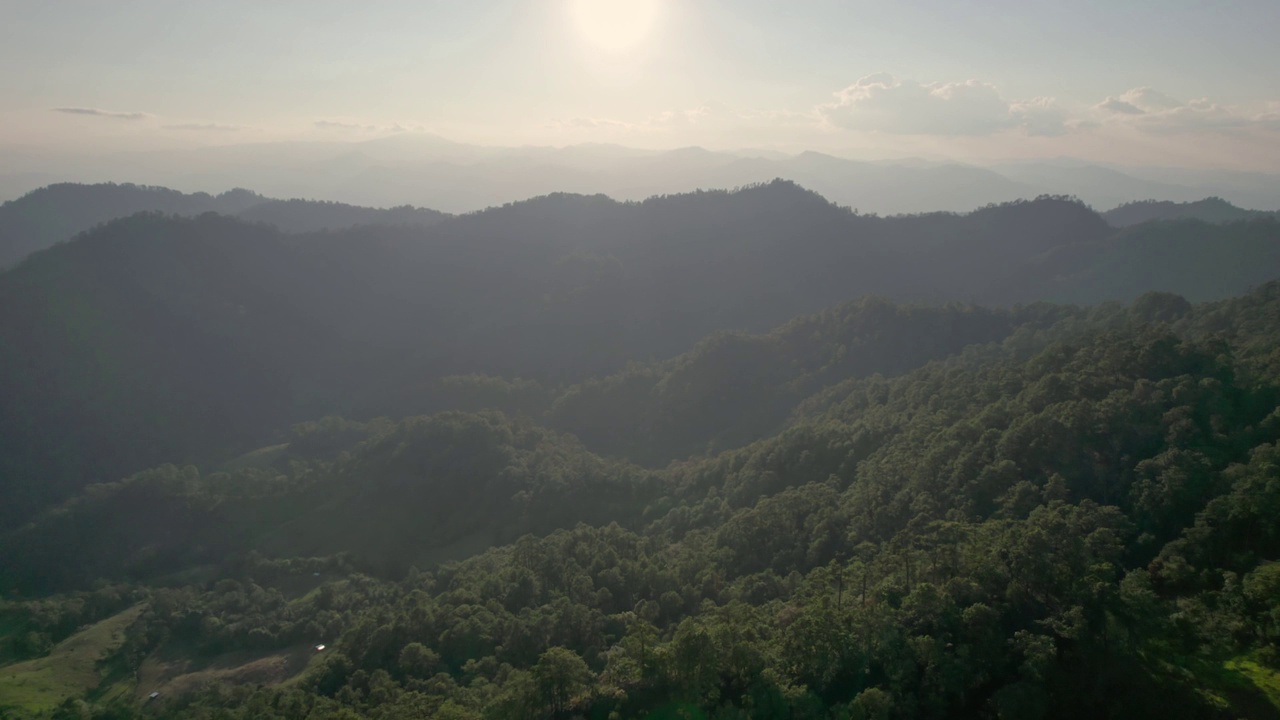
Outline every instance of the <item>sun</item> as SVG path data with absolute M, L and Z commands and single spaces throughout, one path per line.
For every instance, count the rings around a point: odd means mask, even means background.
M 648 37 L 659 14 L 661 0 L 569 0 L 569 8 L 575 25 L 587 42 L 603 50 L 614 52 L 626 51 L 637 47 Z

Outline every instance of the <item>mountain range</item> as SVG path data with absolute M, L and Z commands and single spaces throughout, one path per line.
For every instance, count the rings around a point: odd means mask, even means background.
M 1152 200 L 1127 203 L 1103 213 L 1103 217 L 1113 226 L 1123 227 L 1156 220 L 1171 220 L 1191 218 L 1213 223 L 1220 223 L 1279 216 L 1280 211 L 1270 212 L 1242 209 L 1218 197 L 1211 197 L 1197 201 L 1180 203 L 1169 201 L 1156 201 Z
M 0 206 L 0 269 L 12 265 L 31 253 L 68 239 L 99 224 L 140 212 L 157 212 L 185 216 L 192 216 L 210 212 L 240 217 L 248 221 L 267 223 L 287 232 L 298 232 L 348 228 L 362 224 L 429 225 L 446 216 L 438 211 L 407 206 L 385 209 L 366 208 L 331 202 L 271 199 L 243 189 L 230 190 L 214 195 L 200 192 L 188 194 L 166 188 L 109 183 L 90 185 L 63 183 L 41 188 Z
M 560 192 L 456 216 L 412 207 L 377 209 L 314 201 L 272 201 L 242 189 L 212 196 L 125 185 L 47 187 L 0 208 L 14 262 L 0 281 L 0 716 L 46 720 L 454 718 L 698 717 L 875 718 L 1276 717 L 1280 492 L 1280 220 L 1215 201 L 1124 205 L 1105 215 L 1066 195 L 949 211 L 883 217 L 838 204 L 789 180 L 730 189 L 659 195 L 638 202 Z
M 68 239 L 101 223 L 139 212 L 157 212 L 187 216 L 212 212 L 268 224 L 287 232 L 301 232 L 345 229 L 361 225 L 404 225 L 426 227 L 449 216 L 436 210 L 405 205 L 384 209 L 328 201 L 272 199 L 242 188 L 214 194 L 177 192 L 168 188 L 109 183 L 90 185 L 63 183 L 43 187 L 0 205 L 0 268 L 12 265 L 30 253 Z M 1191 202 L 1143 201 L 1128 203 L 1099 214 L 1108 224 L 1118 228 L 1155 220 L 1195 219 L 1216 224 L 1272 216 L 1276 214 L 1237 207 L 1220 198 L 1213 197 Z M 810 159 L 820 165 L 824 156 L 811 154 Z
M 554 192 L 602 193 L 621 200 L 641 200 L 652 195 L 744 186 L 784 177 L 865 213 L 889 214 L 969 210 L 979 206 L 1047 194 L 1076 196 L 1096 209 L 1155 198 L 1183 203 L 1217 195 L 1244 207 L 1280 209 L 1277 176 L 1267 174 L 1170 168 L 1116 167 L 1053 159 L 981 167 L 948 160 L 913 159 L 866 161 L 813 152 L 793 154 L 762 150 L 712 151 L 697 146 L 663 151 L 594 144 L 559 147 L 492 147 L 462 144 L 424 133 L 404 133 L 370 140 L 346 142 L 303 141 L 183 148 L 63 158 L 16 154 L 0 177 L 0 199 L 14 197 L 54 181 L 96 182 L 121 179 L 194 191 L 216 192 L 254 177 L 255 190 L 276 197 L 305 197 L 369 206 L 423 205 L 450 213 L 469 212 Z
M 792 319 L 871 294 L 903 302 L 1015 304 L 1048 301 L 1095 304 L 1163 290 L 1198 302 L 1233 296 L 1275 278 L 1280 270 L 1280 226 L 1273 217 L 1217 225 L 1193 219 L 1153 222 L 1117 230 L 1079 201 L 1049 197 L 982 208 L 967 214 L 938 213 L 886 218 L 855 213 L 791 182 L 779 181 L 734 191 L 697 192 L 622 203 L 603 196 L 552 195 L 457 217 L 403 210 L 431 224 L 363 225 L 349 229 L 288 233 L 263 223 L 210 213 L 192 217 L 142 213 L 109 222 L 26 259 L 0 278 L 0 432 L 12 441 L 0 455 L 6 523 L 88 482 L 108 480 L 163 460 L 205 461 L 253 446 L 297 422 L 335 412 L 365 417 L 438 407 L 430 388 L 444 376 L 475 374 L 530 379 L 552 388 L 620 372 L 630 364 L 667 361 L 716 331 L 765 332 Z M 264 206 L 247 193 L 195 197 L 160 193 L 176 201 L 221 202 L 243 214 Z M 268 204 L 274 210 L 335 211 L 332 205 Z M 108 187 L 131 198 L 146 190 Z M 377 211 L 373 217 L 400 218 L 395 211 Z

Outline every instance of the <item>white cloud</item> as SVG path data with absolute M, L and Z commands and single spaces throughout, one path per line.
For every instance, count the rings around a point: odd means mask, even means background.
M 570 118 L 553 120 L 550 127 L 565 128 L 622 130 L 629 131 L 638 128 L 635 124 L 615 119 L 591 117 L 574 117 Z
M 421 125 L 405 125 L 400 123 L 384 124 L 376 124 L 336 120 L 315 120 L 312 125 L 317 129 L 325 131 L 368 133 L 386 133 L 417 132 L 426 131 L 425 127 Z
M 143 112 L 130 112 L 112 111 L 95 108 L 81 107 L 59 107 L 50 109 L 59 113 L 127 120 L 143 120 L 151 117 L 150 114 Z
M 614 130 L 629 132 L 672 132 L 685 130 L 735 127 L 756 117 L 754 114 L 737 112 L 717 102 L 709 102 L 692 109 L 666 110 L 651 115 L 644 120 L 633 122 L 616 119 L 585 116 L 554 120 L 549 126 L 559 128 Z
M 632 143 L 644 147 L 671 147 L 698 146 L 717 149 L 747 147 L 776 148 L 781 137 L 790 150 L 797 150 L 830 140 L 830 134 L 824 131 L 821 120 L 815 113 L 764 109 L 744 109 L 709 99 L 686 107 L 659 109 L 639 117 L 586 115 L 550 119 L 540 127 L 556 134 L 556 141 L 574 143 L 587 141 Z
M 1139 116 L 1165 113 L 1175 111 L 1184 104 L 1160 92 L 1148 87 L 1133 88 L 1119 96 L 1109 96 L 1102 102 L 1094 106 L 1095 110 L 1101 111 L 1105 114 Z
M 181 123 L 179 124 L 173 124 L 163 125 L 161 129 L 172 130 L 206 132 L 237 132 L 243 129 L 241 126 L 225 125 L 213 123 Z
M 1256 122 L 1267 128 L 1271 128 L 1280 129 L 1280 101 L 1268 103 L 1265 110 L 1254 118 Z
M 1196 130 L 1200 129 L 1215 130 L 1240 128 L 1250 124 L 1250 118 L 1239 115 L 1231 109 L 1205 99 L 1191 101 L 1183 105 L 1156 112 L 1148 112 L 1139 119 L 1149 130 L 1160 131 Z
M 1252 114 L 1231 106 L 1223 105 L 1204 98 L 1187 101 L 1182 101 L 1148 87 L 1133 88 L 1122 95 L 1109 97 L 1094 107 L 1111 122 L 1128 125 L 1144 132 L 1159 134 L 1185 133 L 1203 131 L 1233 132 L 1280 127 L 1280 105 L 1271 103 L 1266 111 Z
M 357 131 L 364 132 L 375 132 L 381 129 L 377 125 L 325 120 L 316 120 L 313 125 L 318 129 L 326 130 Z
M 646 124 L 654 126 L 681 126 L 694 125 L 709 118 L 713 111 L 706 105 L 690 110 L 669 110 L 661 112 L 649 118 Z
M 1032 135 L 1056 135 L 1065 132 L 1068 113 L 1050 98 L 1039 98 L 1023 101 L 1006 100 L 994 85 L 973 79 L 960 82 L 923 84 L 913 80 L 898 78 L 885 72 L 865 77 L 835 93 L 833 101 L 816 107 L 819 116 L 829 125 L 837 128 L 899 134 L 957 136 L 981 136 L 1019 128 Z
M 1109 97 L 1095 107 L 1098 109 L 1114 113 L 1134 115 L 1144 114 L 1144 110 L 1134 104 L 1120 98 L 1114 97 Z
M 1085 142 L 1132 140 L 1132 132 L 1175 137 L 1180 134 L 1233 135 L 1258 141 L 1263 133 L 1280 132 L 1280 102 L 1244 110 L 1205 99 L 1186 102 L 1149 87 L 1138 87 L 1091 106 L 1072 107 L 1047 96 L 1012 99 L 1003 95 L 995 84 L 975 79 L 946 83 L 924 83 L 883 73 L 865 77 L 835 93 L 830 101 L 804 110 L 734 108 L 711 100 L 686 109 L 668 109 L 637 118 L 582 116 L 556 120 L 545 125 L 566 139 L 691 144 L 713 147 L 760 144 L 780 147 L 777 137 L 789 137 L 788 147 L 830 147 L 835 143 L 862 142 L 903 147 L 942 142 L 953 148 L 961 142 L 974 146 L 1017 142 L 1049 152 L 1067 152 Z M 858 130 L 872 135 L 844 134 L 833 130 Z M 889 135 L 898 136 L 889 144 L 884 137 Z
M 1080 126 L 1078 122 L 1070 118 L 1070 113 L 1051 97 L 1038 97 L 1030 100 L 1012 102 L 1009 106 L 1009 112 L 1029 135 L 1038 136 L 1053 136 L 1062 135 Z
M 645 124 L 656 127 L 667 128 L 701 126 L 705 127 L 712 126 L 722 127 L 739 125 L 766 117 L 766 113 L 743 112 L 716 101 L 709 101 L 691 109 L 664 111 L 650 117 Z

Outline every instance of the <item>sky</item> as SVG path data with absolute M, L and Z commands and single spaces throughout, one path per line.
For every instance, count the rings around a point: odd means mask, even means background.
M 114 0 L 0 1 L 0 152 L 95 152 L 287 140 L 349 140 L 409 132 L 435 133 L 459 142 L 506 146 L 611 143 L 650 148 L 813 150 L 857 158 L 942 157 L 982 163 L 1063 157 L 1137 165 L 1201 167 L 1280 172 L 1280 1 L 1207 0 L 898 0 L 407 0 L 395 2 Z

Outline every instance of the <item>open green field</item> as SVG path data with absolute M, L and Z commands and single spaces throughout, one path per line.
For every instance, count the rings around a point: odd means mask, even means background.
M 1234 681 L 1233 685 L 1243 691 L 1235 699 L 1235 705 L 1243 705 L 1250 713 L 1250 717 L 1271 717 L 1280 718 L 1280 673 L 1247 656 L 1241 656 L 1226 662 L 1223 667 L 1225 672 L 1231 675 Z
M 138 682 L 133 699 L 142 704 L 151 692 L 159 692 L 162 705 L 172 699 L 181 697 L 213 682 L 270 686 L 296 682 L 310 668 L 320 663 L 324 656 L 307 643 L 265 654 L 242 651 L 230 652 L 214 657 L 202 658 L 178 648 L 171 648 L 153 654 L 144 661 L 138 672 Z
M 97 688 L 104 680 L 98 662 L 123 643 L 125 630 L 137 619 L 144 607 L 140 604 L 93 625 L 61 642 L 45 657 L 0 667 L 0 709 L 9 708 L 37 712 L 54 707 L 68 698 L 78 696 Z
M 1177 672 L 1193 678 L 1200 687 L 1200 693 L 1210 704 L 1226 716 L 1254 720 L 1280 720 L 1280 672 L 1267 666 L 1252 655 L 1242 655 L 1223 661 L 1219 660 L 1182 658 L 1177 665 Z

